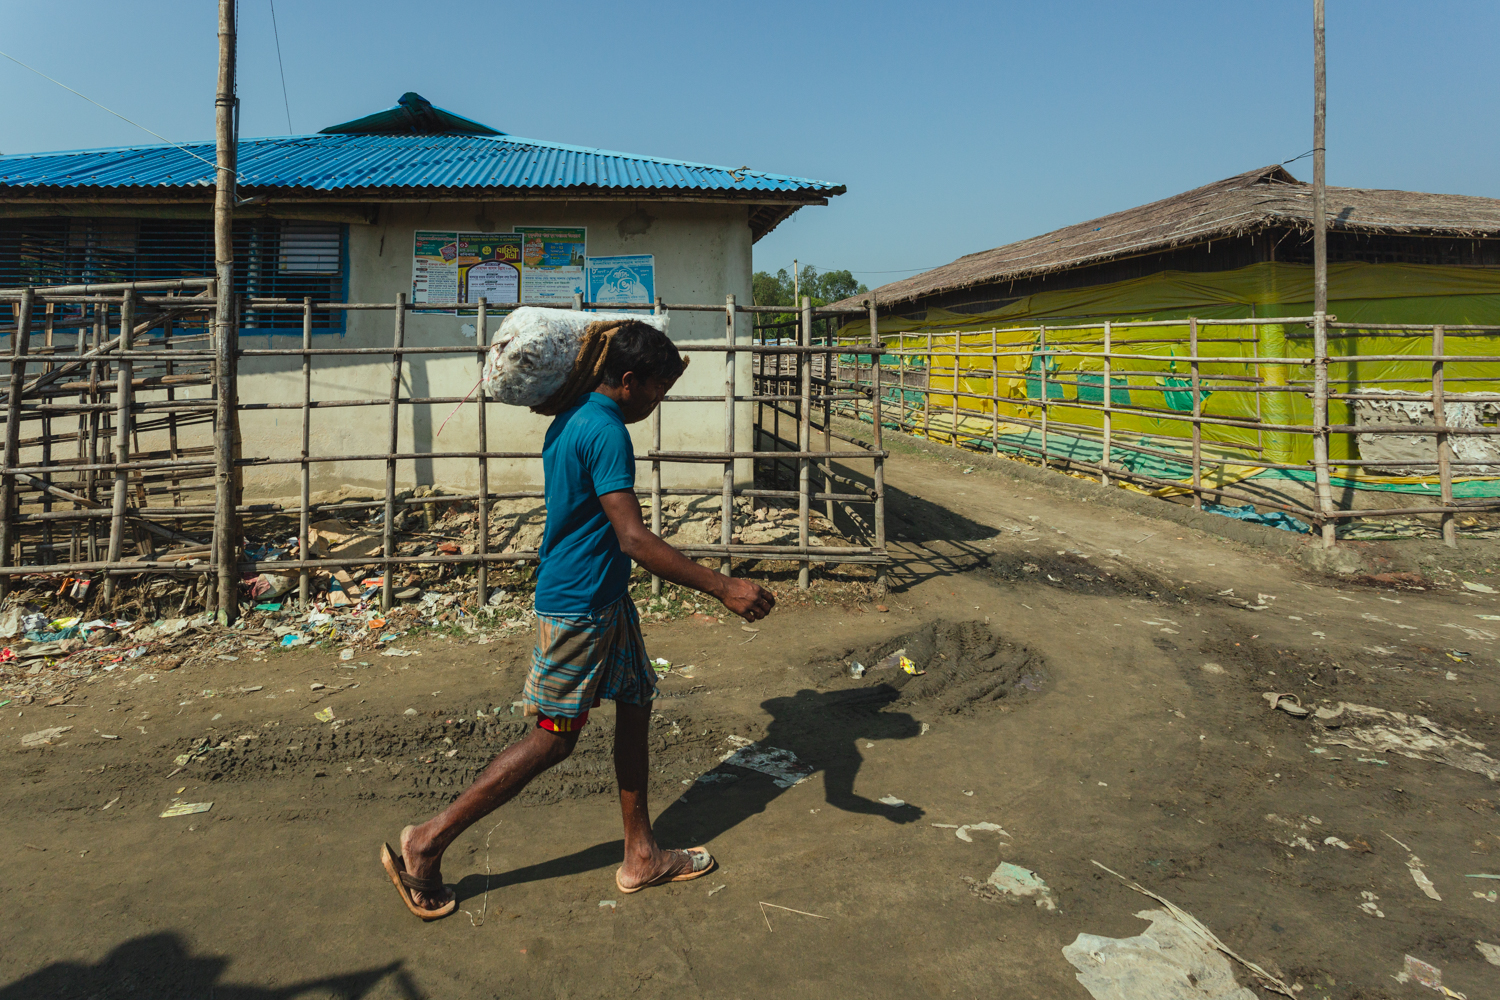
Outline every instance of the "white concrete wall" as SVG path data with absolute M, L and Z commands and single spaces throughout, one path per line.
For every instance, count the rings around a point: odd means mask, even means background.
M 587 226 L 588 255 L 655 254 L 657 295 L 669 302 L 718 304 L 731 292 L 741 304 L 751 303 L 751 235 L 744 206 L 645 203 L 543 203 L 382 205 L 376 225 L 350 225 L 350 301 L 391 303 L 399 292 L 410 292 L 413 233 L 417 229 L 504 232 L 517 225 Z M 312 455 L 384 454 L 388 448 L 387 406 L 313 409 L 310 430 Z M 452 403 L 402 406 L 398 448 L 403 453 L 477 450 L 477 421 L 473 402 L 455 414 Z M 388 358 L 315 358 L 313 399 L 384 399 L 389 395 L 391 371 Z M 402 395 L 464 397 L 474 389 L 480 368 L 472 356 L 413 356 L 403 370 Z M 663 447 L 672 450 L 721 450 L 725 444 L 723 403 L 679 403 L 664 407 Z M 301 401 L 301 363 L 295 358 L 242 360 L 239 387 L 241 402 Z M 241 415 L 245 456 L 296 457 L 300 449 L 301 412 L 284 410 Z M 550 419 L 518 408 L 490 402 L 487 416 L 489 450 L 539 451 Z M 469 489 L 477 487 L 477 459 L 421 459 L 397 464 L 400 486 L 432 484 Z M 350 313 L 345 334 L 314 334 L 315 347 L 380 347 L 392 344 L 393 311 Z M 409 314 L 405 338 L 408 346 L 473 345 L 460 331 L 473 317 Z M 313 490 L 342 485 L 384 486 L 384 462 L 336 462 L 313 465 Z M 679 343 L 724 342 L 724 314 L 679 312 L 670 317 L 670 336 Z M 722 355 L 696 354 L 675 395 L 723 394 L 726 370 Z M 292 496 L 299 490 L 297 465 L 247 468 L 245 480 L 247 497 Z M 542 479 L 540 460 L 492 460 L 488 478 L 491 490 L 537 487 Z M 665 485 L 716 485 L 722 482 L 722 465 L 664 466 Z M 736 416 L 738 449 L 749 450 L 750 406 L 742 403 Z M 644 456 L 651 443 L 649 420 L 631 428 L 638 456 Z M 739 393 L 749 392 L 749 355 L 739 358 Z M 270 347 L 300 346 L 300 334 L 272 337 Z M 739 319 L 740 340 L 747 343 L 752 319 L 744 314 Z M 264 335 L 246 335 L 241 347 L 268 346 Z M 638 465 L 638 484 L 649 485 L 649 464 Z M 742 482 L 751 475 L 747 461 L 736 472 Z

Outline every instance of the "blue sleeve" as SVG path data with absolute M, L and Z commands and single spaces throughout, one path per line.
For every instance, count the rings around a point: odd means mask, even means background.
M 627 429 L 622 424 L 603 427 L 584 448 L 584 463 L 590 475 L 596 496 L 625 489 L 632 489 L 635 484 L 635 465 L 632 442 Z

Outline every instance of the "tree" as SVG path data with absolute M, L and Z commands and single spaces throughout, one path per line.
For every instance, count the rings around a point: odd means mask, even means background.
M 820 271 L 812 265 L 805 265 L 801 269 L 798 291 L 804 296 L 811 297 L 813 306 L 818 307 L 856 295 L 867 293 L 869 289 L 865 284 L 856 280 L 849 270 Z M 793 277 L 785 267 L 774 274 L 762 270 L 753 274 L 753 297 L 755 305 L 782 305 L 795 306 Z
M 849 270 L 820 271 L 812 265 L 806 265 L 801 268 L 797 291 L 802 295 L 810 298 L 815 308 L 870 291 L 865 284 L 857 281 Z M 784 268 L 774 274 L 764 271 L 755 272 L 752 281 L 754 305 L 783 305 L 796 308 L 793 278 L 789 270 Z M 789 312 L 781 315 L 761 314 L 758 322 L 765 324 L 789 322 L 795 320 L 795 313 Z

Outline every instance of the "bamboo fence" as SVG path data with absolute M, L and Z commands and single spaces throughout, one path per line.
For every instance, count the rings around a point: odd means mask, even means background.
M 242 573 L 296 572 L 300 601 L 308 603 L 311 573 L 357 564 L 382 567 L 381 604 L 389 609 L 396 588 L 388 566 L 453 563 L 473 566 L 480 603 L 488 592 L 488 567 L 537 559 L 535 550 L 491 552 L 487 530 L 478 530 L 474 553 L 397 555 L 395 538 L 398 507 L 474 503 L 486 529 L 494 501 L 538 497 L 537 491 L 491 490 L 490 461 L 541 458 L 540 451 L 493 450 L 488 438 L 490 402 L 480 392 L 464 398 L 402 395 L 403 367 L 412 356 L 468 355 L 480 369 L 489 345 L 417 347 L 406 345 L 406 321 L 412 310 L 475 309 L 474 304 L 393 302 L 318 303 L 236 297 L 229 303 L 232 322 L 217 327 L 214 280 L 183 280 L 0 290 L 12 316 L 0 333 L 10 338 L 6 395 L 4 462 L 0 469 L 0 585 L 20 575 L 47 574 L 68 584 L 97 579 L 108 603 L 120 578 L 166 574 L 197 579 L 203 605 L 235 618 Z M 722 305 L 655 303 L 651 311 L 717 312 L 725 318 L 722 344 L 681 343 L 681 352 L 720 354 L 726 363 L 722 395 L 669 395 L 652 417 L 649 484 L 636 492 L 652 500 L 652 529 L 659 533 L 664 496 L 719 496 L 723 507 L 719 543 L 677 546 L 689 558 L 717 557 L 722 572 L 733 572 L 733 561 L 795 561 L 805 589 L 814 563 L 873 563 L 884 583 L 885 552 L 882 424 L 877 421 L 873 443 L 846 441 L 835 447 L 827 424 L 832 405 L 856 395 L 878 414 L 878 392 L 834 393 L 812 379 L 815 354 L 829 370 L 835 356 L 881 348 L 813 343 L 813 308 L 804 300 L 795 343 L 767 343 L 748 329 L 743 317 L 787 309 L 739 305 L 731 294 Z M 307 556 L 312 517 L 379 506 L 382 510 L 380 555 L 257 561 L 246 556 L 245 518 L 296 515 L 298 552 Z M 385 409 L 388 447 L 377 454 L 312 454 L 311 412 L 329 406 Z M 444 403 L 473 409 L 477 433 L 472 450 L 400 452 L 397 431 L 407 406 Z M 354 355 L 391 358 L 390 390 L 384 397 L 315 399 L 316 359 Z M 312 467 L 327 462 L 377 462 L 384 466 L 384 496 L 377 502 L 312 503 Z M 798 542 L 794 546 L 735 542 L 735 498 L 798 501 Z M 313 342 L 314 315 L 320 310 L 388 312 L 392 318 L 390 347 L 320 347 Z M 411 497 L 398 490 L 397 463 L 417 459 L 468 459 L 476 462 L 477 492 Z M 723 402 L 724 448 L 716 451 L 667 450 L 661 433 L 676 403 Z M 241 412 L 299 410 L 301 444 L 296 454 L 247 455 L 237 426 Z M 241 399 L 237 376 L 241 361 L 261 358 L 301 358 L 301 398 Z M 238 342 L 239 315 L 245 310 L 299 312 L 303 329 L 299 347 L 241 348 Z M 241 480 L 245 467 L 298 465 L 301 501 L 295 504 L 245 502 Z M 864 533 L 864 544 L 815 545 L 809 533 L 812 504 L 847 510 Z M 736 461 L 796 463 L 796 489 L 761 488 L 736 482 Z M 663 487 L 662 466 L 673 464 L 723 465 L 722 484 L 713 488 Z M 737 449 L 736 418 L 744 403 L 755 416 L 750 451 Z M 178 433 L 191 425 L 210 425 L 209 443 L 188 447 Z M 166 429 L 168 448 L 142 452 L 138 436 Z M 479 301 L 476 326 L 517 306 Z M 813 447 L 814 414 L 822 406 L 822 447 Z M 791 369 L 786 382 L 759 374 L 766 366 Z M 155 538 L 174 542 L 170 559 L 155 556 Z M 207 398 L 181 399 L 180 388 L 207 387 Z M 871 463 L 866 483 L 851 466 Z M 750 355 L 748 385 L 737 360 Z M 822 473 L 824 489 L 815 493 L 813 469 Z M 763 426 L 767 406 L 775 407 L 772 427 Z M 857 504 L 871 509 L 868 519 L 853 512 Z M 593 308 L 575 295 L 573 309 Z

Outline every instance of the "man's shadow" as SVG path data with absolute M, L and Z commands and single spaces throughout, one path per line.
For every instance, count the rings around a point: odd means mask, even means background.
M 703 775 L 652 822 L 657 841 L 665 847 L 684 847 L 707 843 L 762 812 L 800 778 L 822 772 L 826 804 L 845 811 L 881 817 L 895 823 L 910 823 L 924 816 L 922 808 L 908 804 L 891 805 L 856 793 L 853 786 L 863 760 L 859 741 L 908 739 L 920 735 L 922 725 L 907 713 L 884 710 L 901 696 L 897 687 L 882 683 L 868 687 L 824 692 L 804 689 L 791 696 L 767 700 L 761 705 L 772 717 L 764 738 Z M 615 839 L 566 856 L 491 876 L 467 875 L 457 885 L 460 900 L 509 885 L 589 872 L 622 862 L 623 842 Z M 781 779 L 738 762 L 768 762 L 773 769 L 783 768 Z M 789 751 L 795 758 L 795 765 L 768 750 Z
M 882 817 L 897 824 L 919 820 L 924 811 L 910 804 L 891 805 L 854 792 L 855 779 L 864 760 L 859 741 L 896 740 L 919 736 L 920 724 L 907 713 L 883 710 L 900 696 L 900 691 L 887 683 L 870 687 L 823 692 L 804 689 L 789 697 L 773 698 L 761 705 L 773 717 L 762 740 L 699 778 L 691 788 L 663 811 L 652 824 L 659 842 L 672 847 L 709 842 L 765 809 L 792 786 L 785 777 L 781 780 L 738 764 L 736 760 L 755 760 L 757 750 L 778 749 L 792 752 L 809 777 L 822 771 L 826 804 L 844 811 Z
M 40 998 L 107 1000 L 114 998 L 185 998 L 214 997 L 223 1000 L 286 1000 L 313 995 L 349 1000 L 360 1000 L 382 986 L 381 993 L 411 1000 L 424 1000 L 426 994 L 418 988 L 399 959 L 383 966 L 308 979 L 295 983 L 264 987 L 246 983 L 224 982 L 221 977 L 231 960 L 226 956 L 204 953 L 194 954 L 183 939 L 172 933 L 156 933 L 124 941 L 96 963 L 57 961 L 0 987 L 0 1000 L 36 1000 Z

